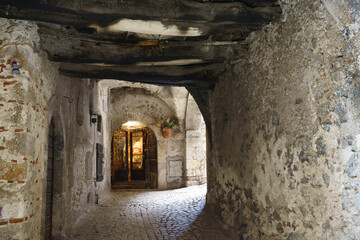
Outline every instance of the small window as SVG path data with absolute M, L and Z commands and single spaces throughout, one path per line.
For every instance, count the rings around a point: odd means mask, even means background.
M 98 115 L 97 118 L 97 131 L 100 132 L 102 131 L 102 119 L 101 115 Z

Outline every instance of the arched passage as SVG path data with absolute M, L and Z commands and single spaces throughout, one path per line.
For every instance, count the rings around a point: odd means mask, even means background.
M 157 141 L 154 133 L 147 125 L 140 122 L 130 121 L 123 124 L 115 130 L 112 138 L 111 157 L 111 180 L 112 188 L 157 188 Z

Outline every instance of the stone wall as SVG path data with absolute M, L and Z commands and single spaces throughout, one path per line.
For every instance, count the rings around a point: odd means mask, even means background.
M 47 160 L 48 131 L 51 119 L 55 125 L 55 172 L 53 234 L 61 235 L 91 206 L 95 203 L 97 193 L 93 181 L 95 169 L 94 148 L 95 139 L 94 132 L 95 128 L 90 122 L 90 109 L 94 84 L 90 81 L 82 81 L 63 77 L 58 74 L 58 66 L 47 61 L 45 55 L 39 50 L 37 28 L 36 24 L 25 21 L 17 21 L 0 19 L 1 44 L 0 57 L 0 140 L 0 233 L 1 239 L 40 239 L 45 211 L 45 195 Z M 16 53 L 16 47 L 18 43 L 17 49 L 19 56 L 24 59 L 24 65 L 20 70 L 20 75 L 12 75 L 9 61 Z
M 108 114 L 104 113 L 105 121 L 108 126 L 104 140 L 106 142 L 105 146 L 110 146 L 112 135 L 117 128 L 128 121 L 139 121 L 148 125 L 154 133 L 157 139 L 158 181 L 158 189 L 178 188 L 185 185 L 189 177 L 195 177 L 194 183 L 198 184 L 206 182 L 206 152 L 205 125 L 198 107 L 185 88 L 177 87 L 167 87 L 136 83 L 130 83 L 114 80 L 103 80 L 99 83 L 103 98 L 108 100 Z M 160 126 L 165 119 L 174 117 L 179 120 L 180 125 L 179 129 L 173 131 L 173 137 L 166 139 L 161 136 Z M 110 153 L 111 149 L 107 148 L 108 155 L 105 157 L 106 179 L 110 179 Z M 191 133 L 187 131 L 193 130 L 193 136 L 189 137 Z M 191 138 L 193 146 L 188 146 Z M 189 165 L 191 168 L 188 172 Z
M 226 224 L 235 228 L 241 239 L 360 239 L 360 199 L 358 191 L 360 186 L 359 123 L 359 81 L 358 72 L 353 54 L 333 17 L 321 1 L 301 0 L 282 3 L 284 13 L 281 20 L 255 33 L 248 39 L 250 47 L 247 58 L 234 64 L 220 80 L 211 97 L 212 127 L 212 150 L 208 165 L 208 206 L 219 212 Z
M 154 86 L 146 84 L 133 84 L 118 81 L 111 90 L 109 119 L 111 122 L 111 138 L 113 132 L 120 126 L 128 121 L 139 121 L 144 123 L 149 126 L 154 133 L 157 139 L 158 182 L 158 189 L 178 188 L 182 186 L 183 166 L 185 159 L 185 141 L 183 129 L 186 103 L 188 94 L 185 88 L 177 88 Z M 173 131 L 173 137 L 166 139 L 162 137 L 160 129 L 161 122 L 169 118 L 175 118 L 179 120 L 181 128 L 177 131 Z
M 355 58 L 358 69 L 360 69 L 360 3 L 356 0 L 325 0 L 324 3 L 327 9 L 337 23 L 340 30 L 347 42 L 352 53 L 354 58 Z
M 206 153 L 206 129 L 204 120 L 198 107 L 193 97 L 189 94 L 186 110 L 185 126 L 186 132 L 186 158 L 184 176 L 184 182 L 186 186 L 202 184 L 206 183 L 206 162 L 207 158 Z

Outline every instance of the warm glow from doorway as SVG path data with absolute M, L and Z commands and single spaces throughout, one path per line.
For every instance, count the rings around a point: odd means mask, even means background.
M 147 125 L 141 122 L 137 121 L 129 121 L 125 123 L 121 126 L 125 126 L 127 128 L 143 128 L 147 126 Z

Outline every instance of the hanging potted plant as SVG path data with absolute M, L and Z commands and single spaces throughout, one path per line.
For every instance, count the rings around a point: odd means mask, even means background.
M 170 138 L 172 133 L 172 129 L 176 127 L 179 127 L 179 124 L 177 120 L 171 119 L 166 120 L 168 121 L 164 121 L 161 125 L 161 132 L 163 137 L 166 138 Z

